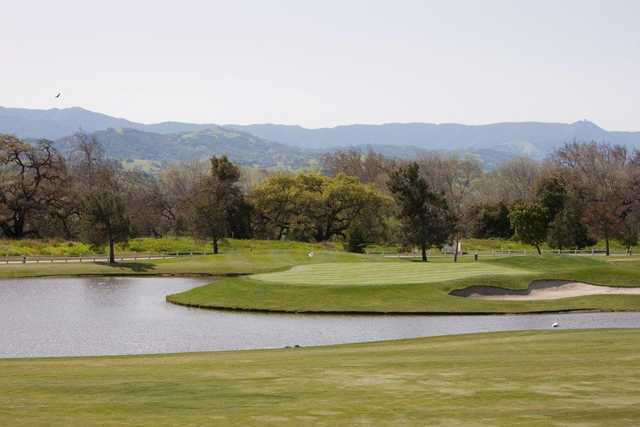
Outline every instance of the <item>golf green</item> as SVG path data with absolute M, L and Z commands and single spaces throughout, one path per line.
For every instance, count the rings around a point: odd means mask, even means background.
M 253 275 L 252 279 L 261 281 L 288 284 L 330 285 L 376 285 L 395 284 L 432 283 L 465 278 L 492 275 L 515 275 L 530 274 L 531 272 L 524 269 L 485 263 L 436 263 L 402 262 L 374 263 L 362 262 L 364 263 L 333 263 L 302 265 L 296 266 L 286 271 Z

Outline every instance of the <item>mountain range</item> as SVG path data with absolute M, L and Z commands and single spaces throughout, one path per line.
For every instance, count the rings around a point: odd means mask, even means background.
M 158 162 L 201 158 L 216 154 L 227 154 L 233 160 L 242 164 L 278 168 L 298 168 L 310 165 L 323 153 L 349 147 L 362 148 L 370 147 L 379 153 L 400 158 L 413 158 L 426 151 L 446 151 L 477 156 L 489 169 L 510 158 L 523 155 L 535 158 L 542 158 L 565 143 L 573 141 L 594 141 L 620 144 L 633 148 L 640 148 L 640 132 L 608 131 L 591 122 L 558 123 L 525 122 L 478 125 L 417 123 L 393 123 L 377 125 L 358 124 L 326 128 L 310 129 L 297 126 L 270 124 L 236 125 L 203 124 L 176 122 L 145 124 L 90 111 L 79 107 L 43 110 L 0 107 L 0 133 L 9 133 L 24 138 L 42 138 L 57 140 L 62 150 L 68 149 L 69 136 L 77 132 L 92 133 L 103 144 L 108 155 L 116 159 L 143 160 Z

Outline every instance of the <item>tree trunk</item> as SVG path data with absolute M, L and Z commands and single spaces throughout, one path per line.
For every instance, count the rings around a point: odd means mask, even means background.
M 213 252 L 214 254 L 218 254 L 219 253 L 218 242 L 218 238 L 213 238 Z
M 542 255 L 540 247 L 537 243 L 535 246 L 539 256 L 541 256 Z
M 422 261 L 425 262 L 429 261 L 427 259 L 426 248 L 426 244 L 422 243 L 421 246 Z
M 109 263 L 111 264 L 115 264 L 115 258 L 114 245 L 114 241 L 112 237 L 110 235 L 109 240 Z
M 455 246 L 454 251 L 454 262 L 456 262 L 458 261 L 459 249 L 459 240 L 457 239 L 455 239 L 453 243 L 454 243 Z
M 604 236 L 605 238 L 606 256 L 610 256 L 610 244 L 609 239 L 608 230 L 605 230 Z

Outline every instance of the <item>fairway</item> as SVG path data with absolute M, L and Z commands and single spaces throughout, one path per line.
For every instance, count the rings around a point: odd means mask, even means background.
M 79 426 L 131 425 L 142 426 L 207 425 L 242 426 L 361 425 L 505 425 L 598 425 L 637 426 L 640 418 L 640 329 L 493 333 L 338 346 L 294 349 L 122 357 L 0 360 L 0 409 L 2 425 L 40 426 L 45 425 Z
M 522 269 L 486 263 L 437 263 L 403 262 L 371 263 L 330 263 L 295 266 L 287 271 L 253 275 L 252 279 L 268 282 L 287 284 L 332 285 L 376 285 L 401 284 L 432 283 L 490 275 L 524 275 L 532 272 Z

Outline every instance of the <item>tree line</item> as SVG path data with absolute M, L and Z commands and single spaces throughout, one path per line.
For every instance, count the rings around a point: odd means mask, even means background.
M 348 251 L 361 252 L 370 244 L 395 244 L 419 248 L 426 262 L 428 248 L 451 244 L 457 261 L 459 244 L 464 238 L 514 238 L 539 248 L 545 242 L 553 248 L 580 249 L 595 244 L 596 239 L 603 239 L 608 255 L 613 238 L 623 243 L 629 250 L 636 245 L 640 231 L 640 155 L 617 145 L 572 142 L 557 150 L 542 163 L 521 157 L 508 162 L 498 169 L 487 173 L 474 158 L 428 153 L 411 162 L 386 158 L 372 151 L 344 150 L 323 156 L 320 171 L 247 173 L 224 156 L 202 161 L 172 164 L 157 174 L 125 169 L 117 162 L 108 160 L 98 142 L 90 136 L 79 134 L 74 137 L 73 150 L 63 157 L 49 141 L 28 142 L 8 135 L 0 135 L 0 235 L 11 239 L 56 237 L 81 240 L 109 247 L 109 259 L 115 261 L 114 244 L 136 236 L 194 235 L 211 241 L 213 253 L 218 253 L 220 240 L 227 237 L 311 241 L 343 241 Z

